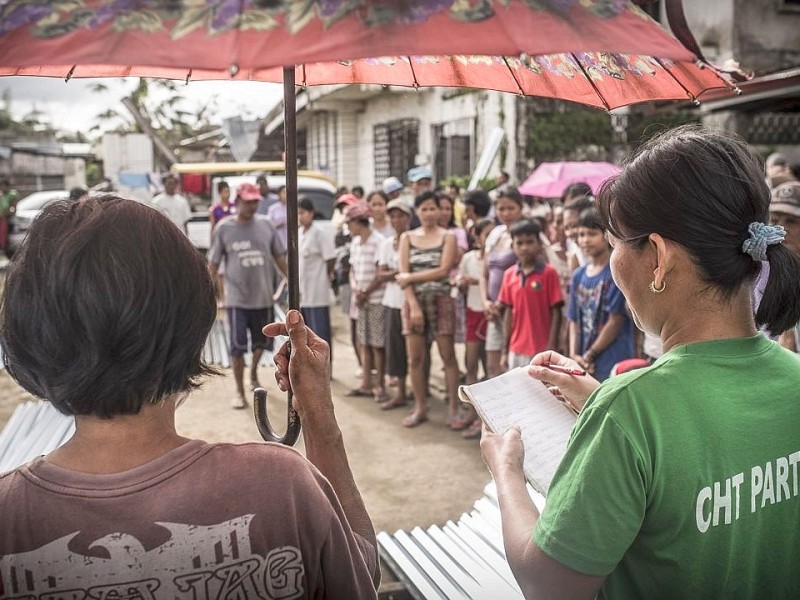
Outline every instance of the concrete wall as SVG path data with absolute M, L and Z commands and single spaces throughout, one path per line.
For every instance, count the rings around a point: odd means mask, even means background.
M 105 176 L 111 179 L 117 186 L 119 182 L 118 177 L 120 172 L 151 173 L 154 169 L 154 160 L 153 145 L 147 134 L 131 134 L 105 133 L 103 137 L 101 150 L 103 159 Z
M 735 0 L 713 0 L 702 2 L 683 2 L 684 13 L 690 29 L 708 60 L 714 63 L 720 63 L 734 56 L 734 8 Z M 664 25 L 668 27 L 664 12 L 661 20 Z
M 339 131 L 337 152 L 338 158 L 335 180 L 351 187 L 360 182 L 358 144 L 353 142 L 358 140 L 358 126 L 359 116 L 356 111 L 356 107 L 338 111 L 338 131 Z
M 356 149 L 357 163 L 357 175 L 353 181 L 342 181 L 348 185 L 360 183 L 369 189 L 380 182 L 374 182 L 373 129 L 375 125 L 397 119 L 412 118 L 419 120 L 419 162 L 433 166 L 435 158 L 434 137 L 434 127 L 443 123 L 473 118 L 475 122 L 475 158 L 476 162 L 492 128 L 502 124 L 510 141 L 514 139 L 515 113 L 514 96 L 497 92 L 481 91 L 463 94 L 454 94 L 452 89 L 424 88 L 417 91 L 392 91 L 369 99 L 364 105 L 363 112 L 358 114 L 357 129 L 357 139 L 353 145 Z M 516 159 L 515 144 L 509 142 L 504 166 L 499 164 L 499 159 L 495 160 L 490 176 L 496 176 L 502 170 L 510 170 Z
M 731 58 L 739 62 L 743 69 L 762 73 L 774 71 L 800 64 L 800 11 L 783 9 L 781 0 L 713 0 L 706 2 L 683 2 L 684 12 L 690 29 L 709 60 L 719 64 Z
M 64 171 L 64 185 L 65 189 L 70 189 L 74 187 L 87 187 L 86 172 L 86 161 L 82 158 L 68 158 L 65 160 Z
M 746 69 L 754 70 L 758 73 L 768 72 L 800 65 L 800 10 L 790 10 L 780 7 L 783 3 L 779 0 L 735 0 L 735 21 L 737 25 L 734 41 L 734 55 Z

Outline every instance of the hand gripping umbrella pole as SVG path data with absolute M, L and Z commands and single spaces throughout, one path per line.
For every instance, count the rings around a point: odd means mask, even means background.
M 283 68 L 284 100 L 285 165 L 287 204 L 287 252 L 289 303 L 289 309 L 299 309 L 298 223 L 297 196 L 297 172 L 295 92 L 295 66 Z M 267 412 L 267 390 L 258 387 L 254 392 L 254 414 L 258 430 L 263 439 L 267 441 L 280 443 L 291 446 L 295 444 L 300 434 L 301 422 L 292 402 L 293 394 L 289 390 L 287 400 L 287 428 L 283 436 L 279 436 L 272 428 Z

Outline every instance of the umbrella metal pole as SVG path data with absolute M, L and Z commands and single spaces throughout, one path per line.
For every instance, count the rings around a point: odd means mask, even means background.
M 285 141 L 285 171 L 286 175 L 288 252 L 287 259 L 288 266 L 289 308 L 299 310 L 299 282 L 298 245 L 297 172 L 296 117 L 295 67 L 284 67 L 284 119 Z
M 285 166 L 287 206 L 287 255 L 289 302 L 289 309 L 299 310 L 299 290 L 298 235 L 296 115 L 295 66 L 290 66 L 283 69 L 284 100 Z M 292 404 L 292 391 L 288 392 L 287 427 L 284 436 L 278 436 L 271 428 L 266 408 L 267 395 L 265 390 L 259 388 L 254 395 L 254 407 L 256 424 L 261 435 L 266 441 L 277 442 L 292 446 L 299 436 L 301 426 L 300 419 Z

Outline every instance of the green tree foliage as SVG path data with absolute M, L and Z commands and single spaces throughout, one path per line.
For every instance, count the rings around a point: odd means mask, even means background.
M 616 139 L 610 115 L 606 112 L 577 106 L 569 103 L 536 99 L 532 104 L 533 109 L 528 122 L 528 134 L 525 147 L 526 157 L 533 158 L 536 162 L 570 160 L 601 159 L 609 159 L 615 154 L 614 150 L 631 151 L 661 131 L 681 125 L 700 121 L 699 114 L 693 110 L 677 110 L 655 114 L 634 111 L 628 115 L 626 136 Z
M 448 187 L 457 185 L 462 191 L 466 190 L 471 180 L 471 175 L 454 175 L 439 181 L 439 185 L 446 190 Z M 493 177 L 482 178 L 478 183 L 478 187 L 486 191 L 489 191 L 497 187 L 497 179 Z
M 100 183 L 104 179 L 104 175 L 102 167 L 99 163 L 88 163 L 86 169 L 86 174 L 87 186 L 92 187 Z
M 529 132 L 526 147 L 526 156 L 534 158 L 538 162 L 574 159 L 576 149 L 583 146 L 600 146 L 610 150 L 613 140 L 613 131 L 608 113 L 596 110 L 573 110 L 567 112 L 537 113 L 530 119 Z

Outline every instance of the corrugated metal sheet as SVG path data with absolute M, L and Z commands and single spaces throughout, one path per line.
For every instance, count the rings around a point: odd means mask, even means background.
M 463 514 L 457 522 L 449 521 L 442 527 L 434 525 L 427 528 L 415 527 L 409 532 L 400 530 L 392 534 L 381 532 L 377 535 L 380 557 L 416 600 L 445 599 L 461 600 L 476 599 L 486 600 L 523 598 L 505 557 L 496 487 L 492 481 L 484 488 L 484 496 L 476 501 L 471 512 Z M 528 486 L 529 493 L 541 511 L 544 506 L 544 497 Z
M 38 456 L 48 453 L 57 448 L 69 439 L 75 431 L 74 417 L 60 414 L 48 401 L 29 401 L 18 406 L 0 434 L 0 473 L 11 470 Z

